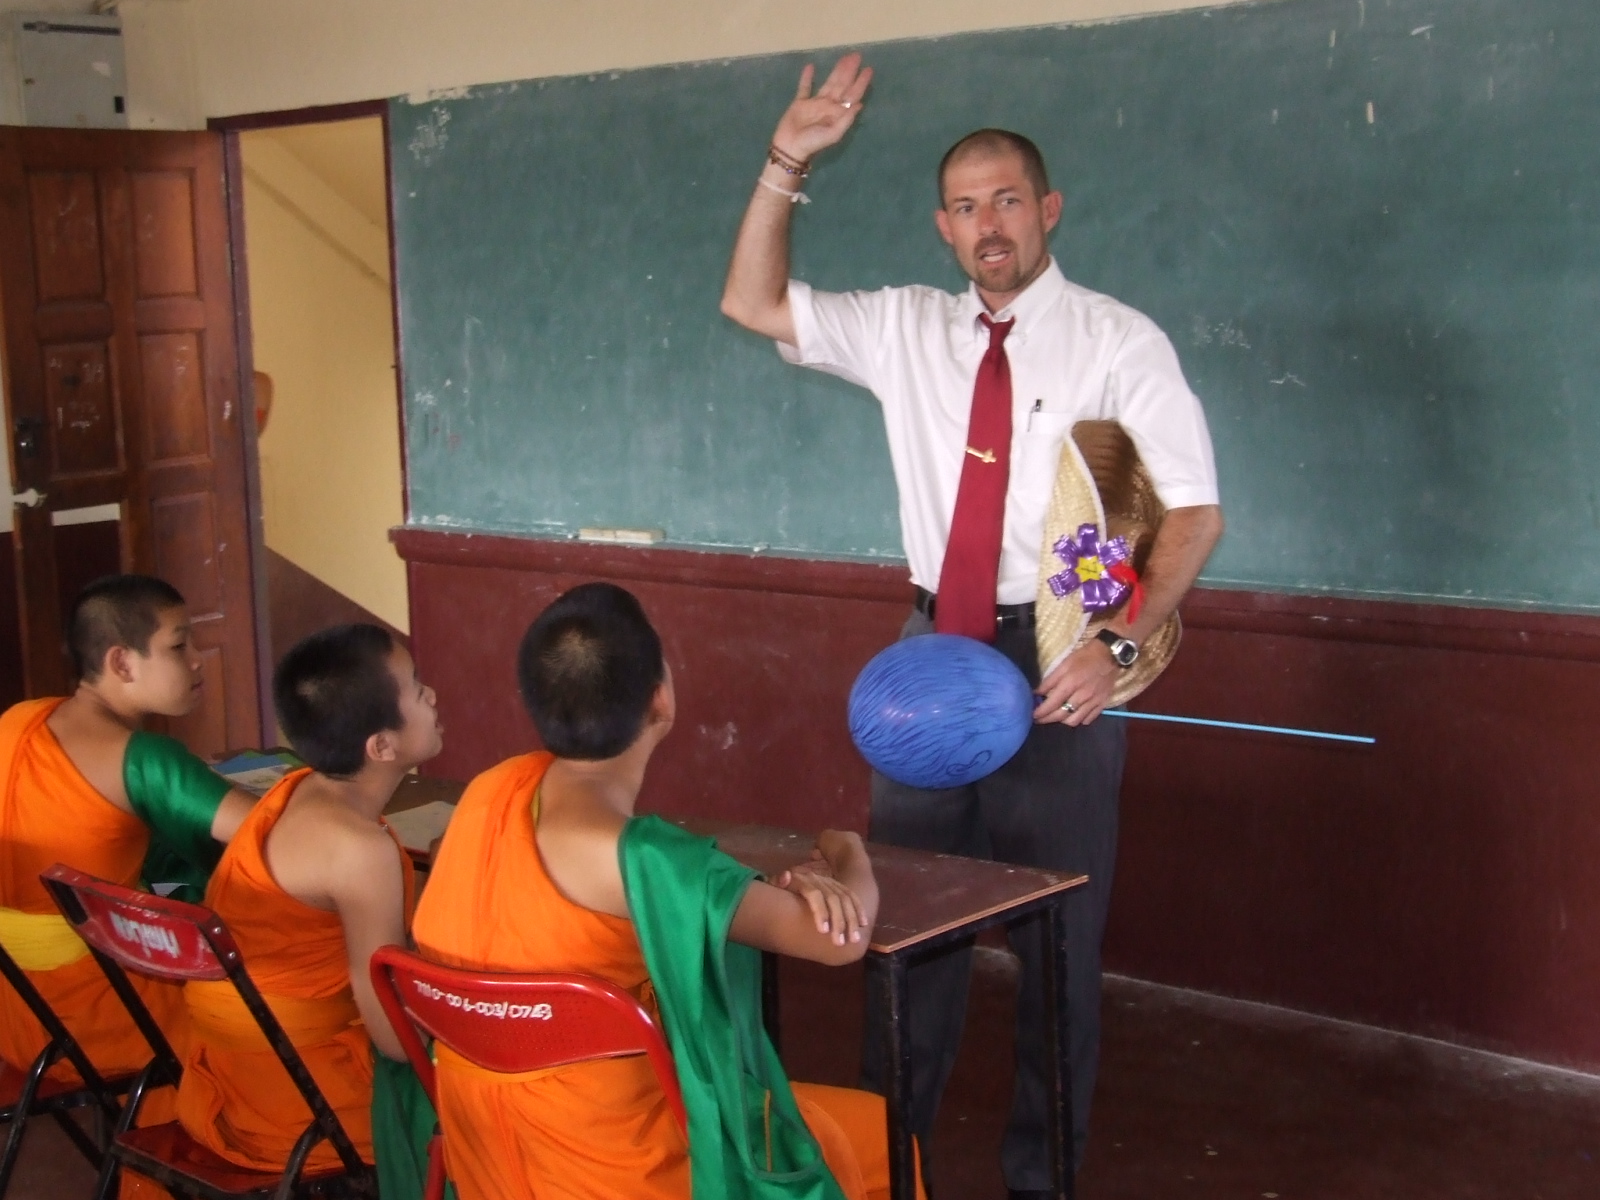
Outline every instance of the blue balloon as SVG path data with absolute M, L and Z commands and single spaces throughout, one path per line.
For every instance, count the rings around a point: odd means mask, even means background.
M 963 786 L 996 771 L 1018 751 L 1030 730 L 1035 699 L 1023 673 L 1000 652 L 971 638 L 932 633 L 904 639 L 875 656 L 858 676 L 849 696 L 849 728 L 857 748 L 875 769 L 902 784 L 928 790 Z

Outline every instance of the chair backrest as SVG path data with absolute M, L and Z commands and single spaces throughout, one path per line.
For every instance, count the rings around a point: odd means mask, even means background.
M 239 962 L 237 946 L 219 918 L 207 908 L 117 885 L 58 864 L 40 876 L 63 912 L 86 943 L 129 971 L 178 983 L 194 980 L 219 981 L 229 977 L 222 957 Z
M 372 955 L 371 970 L 375 990 L 430 1097 L 436 1099 L 432 1061 L 421 1035 L 433 1038 L 477 1066 L 495 1073 L 518 1073 L 602 1058 L 647 1054 L 680 1129 L 687 1135 L 687 1123 L 673 1058 L 660 1029 L 645 1007 L 630 993 L 596 977 L 561 974 L 503 974 L 464 970 L 437 964 L 396 946 L 385 946 Z
M 309 1107 L 316 1122 L 350 1172 L 366 1170 L 357 1150 L 288 1036 L 247 973 L 240 950 L 220 916 L 208 908 L 139 891 L 57 864 L 39 876 L 63 913 L 91 949 L 112 986 L 152 1047 L 158 1060 L 169 1065 L 173 1084 L 182 1069 L 159 1027 L 123 973 L 127 971 L 172 982 L 227 981 L 232 984 Z

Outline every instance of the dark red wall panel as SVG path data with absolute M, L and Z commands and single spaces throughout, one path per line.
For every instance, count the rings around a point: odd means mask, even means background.
M 1185 604 L 1186 640 L 1173 668 L 1136 706 L 1152 711 L 1376 736 L 1376 747 L 1140 723 L 1133 726 L 1106 963 L 1130 975 L 1407 1030 L 1567 1065 L 1600 1068 L 1600 752 L 1600 618 L 1200 590 Z M 432 772 L 462 778 L 534 742 L 515 695 L 513 652 L 526 622 L 564 587 L 606 577 L 635 590 L 662 631 L 679 689 L 679 725 L 653 765 L 644 807 L 804 827 L 865 827 L 868 775 L 845 730 L 844 699 L 858 669 L 895 635 L 910 603 L 903 569 L 400 530 L 395 541 L 410 564 L 414 650 L 426 678 L 439 690 L 448 746 Z
M 1166 982 L 1311 1010 L 1566 1064 L 1600 1066 L 1600 829 L 1600 662 L 1590 660 L 1600 622 L 1565 619 L 1567 633 L 1550 635 L 1543 651 L 1450 648 L 1205 627 L 1197 612 L 1178 661 L 1139 706 L 1150 709 L 1373 735 L 1376 747 L 1350 747 L 1269 736 L 1145 727 L 1137 732 L 1123 790 L 1121 851 L 1107 946 L 1113 969 Z M 1472 610 L 1451 610 L 1457 622 L 1471 622 Z M 1481 627 L 1456 640 L 1487 640 Z
M 424 679 L 437 689 L 447 749 L 428 769 L 430 774 L 461 778 L 537 743 L 517 696 L 514 660 L 521 634 L 534 616 L 562 590 L 593 578 L 612 578 L 637 594 L 662 636 L 678 700 L 678 724 L 653 761 L 641 808 L 815 828 L 834 826 L 865 831 L 868 772 L 849 740 L 842 700 L 864 662 L 895 637 L 909 607 L 903 570 L 669 551 L 618 550 L 479 537 L 448 539 L 406 530 L 395 538 L 409 564 L 413 650 Z M 479 567 L 436 561 L 459 552 L 473 542 Z

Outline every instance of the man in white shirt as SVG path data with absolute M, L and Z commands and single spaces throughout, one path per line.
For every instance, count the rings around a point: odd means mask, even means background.
M 840 141 L 859 113 L 872 74 L 854 53 L 842 59 L 813 96 L 810 66 L 779 124 L 735 245 L 721 310 L 744 327 L 775 340 L 785 360 L 838 375 L 871 390 L 883 407 L 916 606 L 901 636 L 946 629 L 950 603 L 978 586 L 983 607 L 974 633 L 1017 662 L 1042 697 L 1028 741 L 1010 764 L 968 788 L 923 793 L 874 774 L 870 831 L 873 840 L 1090 874 L 1090 883 L 1074 897 L 1068 932 L 1076 1161 L 1081 1161 L 1098 1054 L 1100 950 L 1115 854 L 1116 810 L 1125 746 L 1121 721 L 1097 722 L 1131 650 L 1165 622 L 1194 581 L 1223 528 L 1208 430 L 1168 340 L 1146 316 L 1064 279 L 1047 248 L 1063 204 L 1032 141 L 1003 130 L 981 130 L 961 140 L 940 163 L 936 225 L 973 285 L 959 296 L 919 286 L 830 295 L 789 278 L 789 219 L 814 155 Z M 1144 602 L 1136 620 L 1120 612 L 1105 635 L 1072 653 L 1040 681 L 1032 623 L 1044 521 L 1063 441 L 1077 420 L 1117 419 L 1130 434 L 1167 510 L 1144 572 Z M 1001 1163 L 1013 1198 L 1048 1194 L 1048 1056 L 1042 998 L 1043 932 L 1034 921 L 1011 932 L 1022 966 L 1016 1037 L 1017 1082 Z M 912 1127 L 928 1157 L 928 1134 L 960 1041 L 970 966 L 970 947 L 911 968 Z M 998 404 L 1002 430 L 1009 405 L 1009 458 L 971 440 Z M 882 1080 L 871 1007 L 864 1070 L 870 1084 Z M 998 491 L 979 481 L 998 457 L 1005 471 Z M 973 521 L 994 523 L 988 542 L 967 536 Z M 994 628 L 988 628 L 989 580 L 993 580 Z M 969 498 L 990 487 L 992 502 Z M 971 515 L 984 502 L 993 516 Z

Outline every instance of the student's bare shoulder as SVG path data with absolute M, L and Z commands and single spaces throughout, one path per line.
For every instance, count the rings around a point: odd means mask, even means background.
M 543 817 L 536 831 L 538 848 L 548 876 L 556 888 L 571 901 L 585 908 L 615 916 L 628 916 L 617 849 L 627 819 L 612 810 L 584 808 Z
M 265 851 L 268 864 L 279 885 L 296 898 L 319 907 L 329 907 L 333 899 L 351 887 L 364 887 L 399 875 L 399 852 L 392 837 L 379 823 L 363 818 L 333 796 L 313 786 L 315 777 L 302 784 L 266 839 Z
M 45 724 L 69 759 L 95 790 L 120 809 L 131 810 L 123 774 L 124 760 L 133 732 L 127 726 L 94 709 L 77 698 L 68 698 L 48 717 Z

